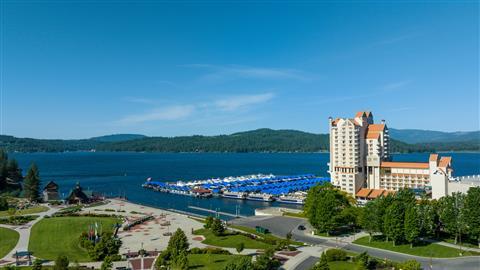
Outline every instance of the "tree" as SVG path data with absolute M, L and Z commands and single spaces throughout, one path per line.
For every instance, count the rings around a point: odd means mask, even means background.
M 180 253 L 175 257 L 173 259 L 171 265 L 171 269 L 176 270 L 188 270 L 188 260 L 186 251 L 184 251 Z
M 212 216 L 208 216 L 205 220 L 205 223 L 204 228 L 209 229 L 211 228 L 213 223 L 214 219 Z
M 251 257 L 247 256 L 242 256 L 241 258 L 230 261 L 225 267 L 224 270 L 247 270 L 254 269 L 253 262 L 252 264 Z
M 169 240 L 167 249 L 170 251 L 172 259 L 173 258 L 174 258 L 181 253 L 183 252 L 187 253 L 189 246 L 188 240 L 185 234 L 182 229 L 178 228 Z
M 416 209 L 416 207 L 411 207 L 407 208 L 405 213 L 404 228 L 405 239 L 411 244 L 411 248 L 413 247 L 413 243 L 417 238 L 420 232 L 419 229 L 419 220 L 418 215 Z
M 239 253 L 241 253 L 244 249 L 245 246 L 243 242 L 239 242 L 241 243 L 237 243 L 236 246 L 236 251 Z
M 308 191 L 304 210 L 312 226 L 321 232 L 327 232 L 327 234 L 338 226 L 338 222 L 342 219 L 338 217 L 344 208 L 349 207 L 350 205 L 349 201 L 345 194 L 340 192 L 339 190 L 335 188 L 329 183 L 323 183 L 325 184 L 314 186 Z
M 42 268 L 42 260 L 39 259 L 37 258 L 33 261 L 32 270 L 41 270 Z
M 8 210 L 9 205 L 8 204 L 8 200 L 7 202 L 6 198 L 0 197 L 0 211 L 3 211 Z
M 437 229 L 439 221 L 438 220 L 438 216 L 436 208 L 437 201 L 431 201 L 427 198 L 422 198 L 419 203 L 417 209 L 418 217 L 422 217 L 419 220 L 419 236 L 433 236 Z
M 17 183 L 21 182 L 23 180 L 22 171 L 18 164 L 18 163 L 15 159 L 11 159 L 8 161 L 7 168 L 8 178 Z
M 113 262 L 111 257 L 110 256 L 106 256 L 103 261 L 101 265 L 101 270 L 111 270 L 113 266 Z
M 211 231 L 212 231 L 214 235 L 219 236 L 223 234 L 225 230 L 225 228 L 221 220 L 217 218 L 215 218 L 212 223 L 211 227 Z
M 39 171 L 37 166 L 34 162 L 29 169 L 25 178 L 24 186 L 25 196 L 25 197 L 31 201 L 36 202 L 40 201 L 40 182 Z
M 470 187 L 465 198 L 464 206 L 465 208 L 465 221 L 468 228 L 467 229 L 468 233 L 471 238 L 476 239 L 480 249 L 480 187 Z
M 394 201 L 386 210 L 384 218 L 384 228 L 387 238 L 387 242 L 389 237 L 393 242 L 393 246 L 395 246 L 397 242 L 403 239 L 403 229 L 404 219 L 402 210 L 400 202 Z
M 323 252 L 318 263 L 310 270 L 328 270 L 330 269 L 328 264 L 327 257 L 325 253 L 326 252 Z
M 380 232 L 383 231 L 379 228 L 378 223 L 378 213 L 377 209 L 379 205 L 378 200 L 374 200 L 366 203 L 360 217 L 360 223 L 362 227 L 369 235 L 369 241 L 370 243 L 372 239 L 372 235 L 376 232 Z
M 64 255 L 59 255 L 55 261 L 54 268 L 54 270 L 67 270 L 68 268 L 69 262 L 68 257 L 67 257 Z
M 439 203 L 439 218 L 442 224 L 445 231 L 455 236 L 455 244 L 457 244 L 458 238 L 465 229 L 464 210 L 463 208 L 465 195 L 461 193 L 453 193 L 452 196 L 447 196 L 440 198 Z

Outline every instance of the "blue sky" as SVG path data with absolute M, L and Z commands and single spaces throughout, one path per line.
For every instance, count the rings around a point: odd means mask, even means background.
M 277 129 L 295 129 L 319 133 L 328 131 L 328 117 L 351 116 L 358 110 L 372 110 L 377 121 L 385 118 L 389 127 L 456 131 L 479 130 L 479 6 L 476 2 L 384 3 L 371 1 L 364 3 L 282 3 L 198 2 L 180 3 L 147 1 L 143 2 L 73 1 L 2 1 L 2 108 L 2 133 L 22 137 L 51 138 L 82 138 L 114 133 L 139 133 L 154 136 L 169 136 L 199 134 L 223 134 L 265 127 Z

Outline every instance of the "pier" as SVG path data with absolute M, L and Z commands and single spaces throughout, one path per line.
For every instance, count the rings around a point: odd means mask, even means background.
M 226 212 L 218 211 L 205 208 L 198 207 L 194 206 L 188 206 L 188 208 L 196 210 L 203 211 L 216 214 L 218 215 L 222 215 L 237 218 L 245 218 L 248 216 L 244 216 L 239 214 L 234 214 Z

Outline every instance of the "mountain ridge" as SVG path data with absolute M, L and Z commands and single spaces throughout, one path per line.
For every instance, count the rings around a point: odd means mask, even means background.
M 254 130 L 233 133 L 228 135 L 205 136 L 201 135 L 170 137 L 150 137 L 138 134 L 115 134 L 79 140 L 63 140 L 20 138 L 4 135 L 0 136 L 0 147 L 10 152 L 54 152 L 77 151 L 125 151 L 148 152 L 312 152 L 329 151 L 329 134 L 317 134 L 290 129 L 278 130 L 263 128 Z M 395 136 L 391 134 L 391 152 L 424 152 L 447 151 L 480 151 L 480 140 L 471 140 L 444 142 L 435 141 L 411 144 L 400 140 Z M 396 134 L 401 137 L 402 130 Z

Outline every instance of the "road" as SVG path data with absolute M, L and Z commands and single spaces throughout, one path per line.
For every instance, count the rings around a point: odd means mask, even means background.
M 298 230 L 298 225 L 305 225 L 308 232 L 309 225 L 307 221 L 303 219 L 281 216 L 277 216 L 241 218 L 230 221 L 235 224 L 250 227 L 261 226 L 270 230 L 271 233 L 280 237 L 285 237 L 288 232 L 292 232 L 292 239 L 303 242 L 308 244 L 334 248 L 337 247 L 350 251 L 360 253 L 366 251 L 372 256 L 399 262 L 414 259 L 420 262 L 425 269 L 445 270 L 449 269 L 462 270 L 480 269 L 480 256 L 442 259 L 438 258 L 429 258 L 410 255 L 379 249 L 352 244 L 353 238 L 334 238 L 330 239 L 309 235 L 302 231 Z M 305 263 L 300 264 L 294 269 L 307 269 L 303 267 L 314 259 L 307 258 Z

